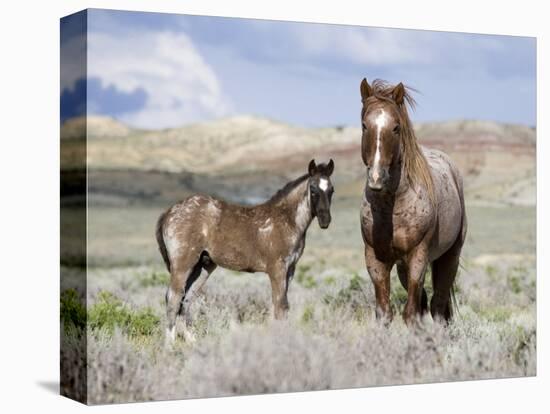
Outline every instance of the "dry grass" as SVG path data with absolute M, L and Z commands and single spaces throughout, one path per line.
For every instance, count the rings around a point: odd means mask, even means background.
M 501 208 L 469 205 L 470 228 L 458 281 L 457 297 L 460 311 L 455 322 L 448 329 L 435 324 L 428 317 L 420 330 L 410 330 L 403 325 L 400 314 L 407 297 L 396 276 L 392 276 L 391 300 L 395 310 L 395 320 L 388 329 L 375 322 L 373 288 L 365 270 L 357 213 L 358 200 L 336 199 L 331 229 L 323 231 L 315 225 L 309 230 L 307 244 L 289 291 L 290 313 L 287 321 L 276 323 L 271 320 L 271 296 L 268 278 L 262 274 L 246 274 L 217 269 L 192 307 L 196 343 L 190 344 L 180 338 L 173 348 L 164 348 L 164 296 L 168 279 L 153 241 L 153 224 L 160 209 L 132 206 L 121 215 L 119 209 L 99 207 L 91 211 L 91 242 L 89 246 L 88 299 L 88 329 L 85 336 L 75 337 L 72 329 L 66 336 L 62 364 L 75 380 L 86 366 L 78 349 L 87 339 L 87 398 L 90 403 L 122 402 L 373 386 L 379 385 L 529 376 L 536 374 L 536 327 L 535 216 L 533 207 Z M 64 289 L 78 288 L 83 271 L 73 268 L 63 268 Z M 69 320 L 78 321 L 79 308 L 70 302 Z M 81 382 L 81 391 L 85 392 L 86 382 Z M 430 294 L 429 274 L 426 285 Z
M 461 272 L 458 294 L 461 314 L 450 327 L 445 328 L 426 318 L 421 329 L 411 330 L 404 326 L 399 314 L 388 329 L 375 322 L 373 310 L 374 299 L 371 283 L 343 267 L 322 271 L 314 266 L 301 266 L 291 286 L 290 296 L 291 310 L 287 322 L 273 322 L 270 316 L 271 309 L 268 279 L 264 274 L 247 275 L 218 270 L 193 306 L 195 343 L 189 344 L 180 338 L 172 349 L 164 347 L 162 329 L 164 321 L 163 294 L 167 275 L 156 267 L 126 268 L 91 271 L 90 312 L 104 304 L 104 290 L 109 290 L 128 312 L 138 316 L 145 308 L 163 321 L 151 330 L 137 334 L 124 323 L 110 331 L 105 329 L 88 329 L 88 398 L 90 403 L 102 403 L 329 389 L 426 382 L 465 380 L 536 375 L 535 274 L 531 264 L 484 267 L 469 265 L 468 272 Z M 392 303 L 398 313 L 402 308 L 404 291 L 393 278 Z

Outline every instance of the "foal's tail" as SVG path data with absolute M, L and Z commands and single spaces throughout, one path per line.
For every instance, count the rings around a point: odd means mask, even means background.
M 168 271 L 170 272 L 171 270 L 170 262 L 163 235 L 163 231 L 164 223 L 168 213 L 168 210 L 161 214 L 157 222 L 156 227 L 156 238 L 160 252 L 164 261 Z

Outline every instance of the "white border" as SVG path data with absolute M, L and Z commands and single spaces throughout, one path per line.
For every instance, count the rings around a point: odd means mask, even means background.
M 537 234 L 538 272 L 538 374 L 536 378 L 375 388 L 366 389 L 122 405 L 97 407 L 96 412 L 116 411 L 147 412 L 162 410 L 168 412 L 263 412 L 341 412 L 412 411 L 460 413 L 471 412 L 537 412 L 548 403 L 545 393 L 549 388 L 548 345 L 548 289 L 544 277 L 549 272 L 547 238 L 542 230 L 548 228 L 548 220 L 542 212 L 548 211 L 548 196 L 542 192 L 549 177 L 548 168 L 548 146 L 543 138 L 546 134 L 548 122 L 541 114 L 549 114 L 548 98 L 540 92 L 550 90 L 545 74 L 550 74 L 547 14 L 544 2 L 524 0 L 510 5 L 500 1 L 400 1 L 390 5 L 387 1 L 374 2 L 342 0 L 323 3 L 291 0 L 264 1 L 224 0 L 151 1 L 133 0 L 65 0 L 52 2 L 3 2 L 0 14 L 1 72 L 0 80 L 2 148 L 0 155 L 2 207 L 0 211 L 1 265 L 0 270 L 2 334 L 0 358 L 3 406 L 21 411 L 36 409 L 63 413 L 83 410 L 83 406 L 58 396 L 49 389 L 58 376 L 58 333 L 59 177 L 58 110 L 59 72 L 59 18 L 87 7 L 170 12 L 393 27 L 536 36 L 538 52 L 538 149 L 538 230 Z

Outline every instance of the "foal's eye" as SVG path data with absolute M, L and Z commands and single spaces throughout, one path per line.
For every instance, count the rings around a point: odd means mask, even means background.
M 400 125 L 399 124 L 395 126 L 393 130 L 394 135 L 395 134 L 399 134 L 401 129 Z

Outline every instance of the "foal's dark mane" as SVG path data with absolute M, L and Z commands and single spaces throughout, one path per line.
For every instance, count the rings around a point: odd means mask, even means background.
M 435 199 L 434 186 L 429 166 L 425 157 L 421 150 L 410 119 L 408 114 L 407 105 L 413 110 L 416 104 L 411 94 L 415 89 L 408 87 L 404 87 L 404 91 L 403 104 L 397 106 L 401 119 L 401 125 L 402 151 L 404 167 L 407 177 L 411 183 L 421 185 L 425 188 L 432 203 L 435 204 Z M 363 118 L 369 101 L 372 99 L 376 99 L 389 102 L 395 104 L 392 95 L 395 86 L 381 79 L 376 79 L 371 83 L 372 95 L 363 104 L 361 117 Z
M 304 181 L 309 178 L 309 174 L 307 173 L 294 180 L 289 182 L 282 188 L 277 191 L 269 200 L 264 203 L 266 204 L 273 204 L 278 202 L 285 198 L 289 194 Z

